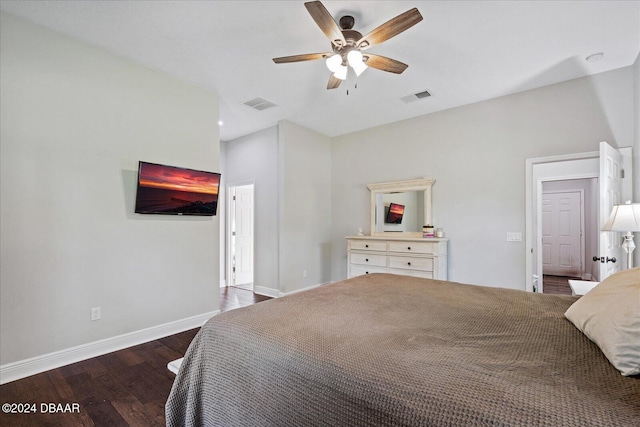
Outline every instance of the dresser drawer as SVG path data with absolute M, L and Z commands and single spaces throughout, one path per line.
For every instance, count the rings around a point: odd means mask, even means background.
M 421 242 L 407 241 L 403 242 L 389 241 L 389 252 L 413 253 L 424 254 L 432 254 L 436 251 L 436 246 L 430 242 Z
M 368 274 L 379 273 L 388 273 L 388 269 L 384 267 L 368 266 L 351 264 L 349 267 L 349 276 L 352 277 Z
M 432 258 L 401 256 L 389 256 L 389 267 L 397 269 L 405 269 L 427 271 L 433 271 L 433 260 Z
M 352 264 L 367 265 L 383 267 L 387 266 L 386 258 L 387 259 L 386 255 L 381 255 L 362 253 L 350 253 L 350 263 Z
M 387 251 L 387 241 L 380 241 L 370 240 L 372 241 L 364 240 L 353 240 L 349 242 L 351 250 L 382 251 Z
M 431 271 L 410 270 L 402 269 L 391 269 L 390 268 L 389 273 L 393 274 L 404 275 L 408 276 L 425 278 L 429 279 L 433 279 L 433 272 Z

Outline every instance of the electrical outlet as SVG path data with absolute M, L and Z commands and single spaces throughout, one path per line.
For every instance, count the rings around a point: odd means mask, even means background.
M 307 278 L 308 277 L 308 273 L 307 270 L 303 270 L 303 278 Z
M 101 316 L 101 308 L 99 307 L 93 307 L 95 308 L 91 308 L 91 320 L 94 321 L 100 320 Z

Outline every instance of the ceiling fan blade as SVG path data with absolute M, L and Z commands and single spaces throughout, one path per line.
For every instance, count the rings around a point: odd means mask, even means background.
M 333 53 L 314 53 L 310 54 L 305 54 L 295 55 L 283 57 L 273 58 L 273 60 L 276 64 L 285 63 L 298 62 L 305 61 L 322 59 L 327 57 L 333 55 Z
M 386 57 L 378 55 L 368 53 L 363 55 L 363 59 L 365 59 L 365 64 L 372 68 L 397 74 L 401 74 L 408 66 L 408 65 L 399 61 Z
M 333 73 L 330 76 L 327 86 L 327 89 L 335 89 L 339 87 L 342 81 L 342 80 L 335 77 Z
M 304 3 L 309 13 L 316 23 L 324 33 L 331 41 L 334 46 L 344 46 L 346 43 L 345 39 L 340 28 L 328 11 L 320 1 L 312 1 Z
M 399 34 L 413 26 L 422 20 L 423 18 L 417 8 L 413 8 L 395 17 L 376 28 L 356 42 L 356 46 L 361 49 L 366 49 L 370 47 L 381 43 Z

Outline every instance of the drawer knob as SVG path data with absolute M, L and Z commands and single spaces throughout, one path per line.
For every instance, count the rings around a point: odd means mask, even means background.
M 368 262 L 369 260 L 370 259 L 366 258 L 365 261 Z
M 368 248 L 370 246 L 367 244 L 366 243 L 365 248 Z
M 408 262 L 407 265 L 411 266 L 411 262 Z
M 367 272 L 366 270 L 365 274 L 369 274 L 368 270 Z
M 411 247 L 406 248 L 409 250 L 411 250 Z

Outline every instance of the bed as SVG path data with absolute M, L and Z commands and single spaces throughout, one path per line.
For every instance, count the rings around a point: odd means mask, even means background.
M 622 376 L 605 357 L 600 349 L 563 316 L 578 297 L 549 295 L 386 274 L 372 274 L 326 285 L 312 290 L 226 312 L 207 321 L 189 347 L 166 405 L 167 426 L 524 426 L 638 426 L 640 418 L 640 376 Z

